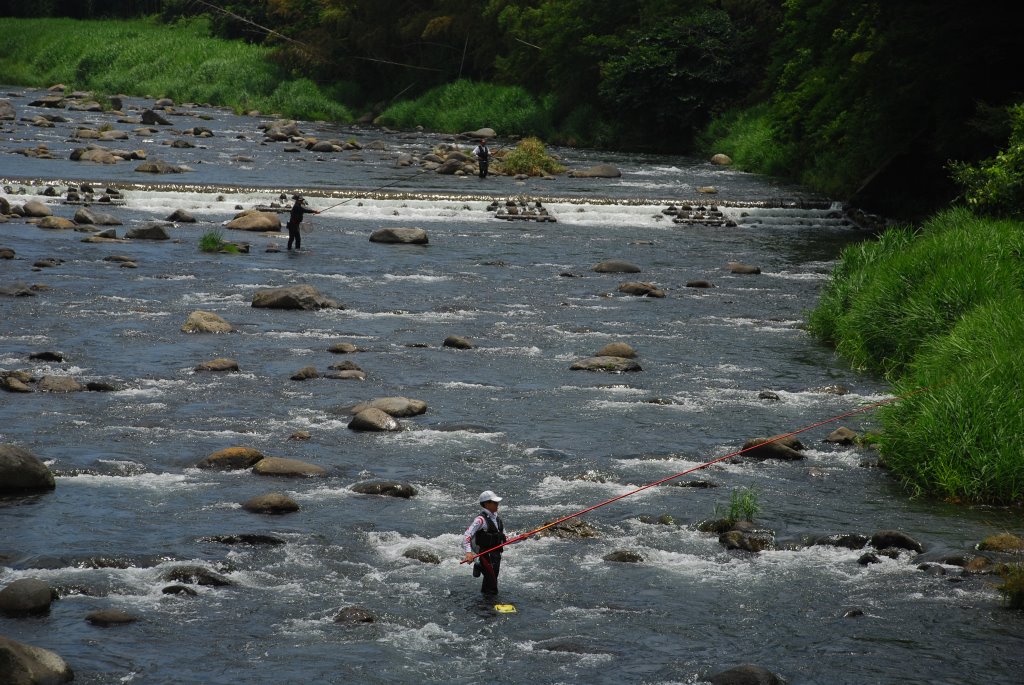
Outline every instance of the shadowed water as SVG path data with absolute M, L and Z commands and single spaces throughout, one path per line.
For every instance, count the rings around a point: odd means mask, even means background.
M 181 189 L 132 187 L 115 213 L 129 226 L 187 208 L 201 223 L 171 227 L 171 243 L 87 244 L 74 231 L 44 231 L 17 219 L 0 226 L 0 246 L 14 248 L 18 259 L 0 262 L 0 286 L 17 280 L 49 287 L 35 297 L 0 299 L 0 367 L 114 383 L 111 393 L 0 395 L 0 441 L 30 448 L 59 475 L 54 493 L 0 503 L 0 586 L 25 576 L 47 580 L 64 594 L 45 618 L 0 620 L 0 634 L 59 652 L 83 683 L 393 682 L 688 683 L 742 662 L 763 665 L 794 683 L 1012 683 L 1024 665 L 1021 615 L 1003 609 L 992 577 L 926 574 L 917 564 L 968 551 L 987 534 L 1022 528 L 1018 514 L 909 500 L 884 471 L 860 466 L 871 452 L 821 443 L 833 424 L 804 433 L 807 457 L 798 463 L 728 461 L 685 478 L 711 481 L 717 488 L 659 486 L 586 515 L 600 536 L 585 540 L 533 539 L 508 549 L 502 569 L 500 601 L 517 604 L 516 614 L 497 614 L 483 601 L 457 547 L 484 488 L 500 493 L 505 524 L 517 533 L 734 450 L 748 437 L 791 431 L 886 397 L 884 383 L 853 371 L 805 333 L 802 322 L 843 246 L 866 237 L 823 210 L 725 208 L 738 228 L 682 227 L 660 213 L 665 199 L 692 200 L 696 186 L 712 185 L 735 204 L 804 196 L 801 192 L 694 160 L 561 150 L 575 168 L 610 159 L 625 171 L 621 179 L 529 181 L 443 177 L 393 167 L 394 150 L 353 162 L 259 145 L 254 120 L 196 108 L 214 117 L 207 150 L 174 150 L 194 169 Z M 227 234 L 253 243 L 249 255 L 203 254 L 198 237 L 235 215 L 234 207 L 270 202 L 281 189 L 304 188 L 314 208 L 328 208 L 344 190 L 375 188 L 396 179 L 409 180 L 398 199 L 364 196 L 308 220 L 302 253 L 267 252 L 282 236 Z M 4 151 L 47 139 L 58 160 L 33 160 L 1 152 L 6 177 L 144 183 L 128 164 L 102 168 L 67 162 L 68 135 L 7 122 Z M 755 487 L 762 510 L 757 523 L 775 531 L 779 549 L 755 555 L 728 551 L 693 525 L 726 505 L 736 487 Z M 321 465 L 327 478 L 292 480 L 195 469 L 203 456 L 234 444 Z M 926 553 L 860 566 L 861 550 L 799 544 L 826 533 L 870 533 L 898 527 L 925 544 Z M 430 409 L 389 434 L 355 433 L 339 407 L 391 394 L 423 399 Z M 345 305 L 343 310 L 287 312 L 251 308 L 255 290 L 305 282 Z M 568 370 L 571 363 L 614 340 L 635 346 L 643 372 L 616 376 Z M 236 582 L 227 588 L 196 586 L 197 598 L 162 595 L 170 568 L 199 563 Z M 486 204 L 509 196 L 542 197 L 558 223 L 510 223 L 493 219 Z M 238 503 L 270 490 L 284 492 L 300 503 L 301 512 L 276 518 L 246 513 Z M 367 371 L 366 381 L 288 380 L 304 365 L 326 369 L 347 358 Z M 431 237 L 427 247 L 370 244 L 369 233 L 383 226 L 421 226 Z M 410 481 L 419 493 L 409 500 L 355 494 L 349 486 L 372 477 Z M 186 335 L 179 328 L 196 309 L 217 312 L 237 328 L 231 335 Z M 141 618 L 130 626 L 102 630 L 83 621 L 89 610 L 120 607 Z M 207 535 L 275 534 L 285 545 L 255 547 L 202 541 Z M 668 292 L 664 299 L 628 297 L 616 289 L 625 280 L 651 281 Z M 353 604 L 371 610 L 377 622 L 350 626 L 333 623 L 339 609 Z M 383 136 L 395 146 L 424 150 L 436 139 L 344 130 L 336 135 Z M 240 374 L 194 373 L 196 364 L 222 355 L 239 361 Z M 635 262 L 641 274 L 595 274 L 591 266 L 610 257 Z M 606 562 L 603 555 L 622 548 L 641 552 L 642 564 Z M 734 275 L 722 267 L 731 260 L 759 265 L 761 275 Z M 64 363 L 28 361 L 30 352 L 60 350 Z M 451 333 L 472 339 L 471 351 L 441 347 Z M 246 169 L 225 161 L 245 148 L 259 161 Z M 441 558 L 436 566 L 402 556 L 414 547 Z M 343 340 L 365 349 L 344 357 L 326 351 Z M 857 431 L 875 427 L 870 412 L 845 422 Z M 137 259 L 137 270 L 102 260 L 117 253 Z M 640 516 L 670 514 L 675 525 L 642 524 Z M 31 264 L 49 256 L 65 262 L 34 272 Z M 839 383 L 851 391 L 841 396 L 819 390 Z M 53 203 L 54 213 L 70 217 L 76 207 Z M 685 288 L 694 279 L 710 280 L 712 289 Z M 286 439 L 300 429 L 312 434 L 307 442 Z

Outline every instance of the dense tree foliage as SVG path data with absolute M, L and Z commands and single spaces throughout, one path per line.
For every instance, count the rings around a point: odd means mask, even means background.
M 523 88 L 543 109 L 553 136 L 579 143 L 693 151 L 694 134 L 710 120 L 754 127 L 748 166 L 797 178 L 836 196 L 878 205 L 907 205 L 907 196 L 924 197 L 924 210 L 957 191 L 948 173 L 950 159 L 974 163 L 993 156 L 1010 135 L 1008 107 L 1024 99 L 1024 51 L 1017 49 L 1019 31 L 1006 3 L 965 4 L 959 0 L 455 0 L 137 0 L 133 2 L 44 0 L 28 4 L 0 0 L 0 13 L 93 17 L 159 13 L 165 21 L 207 13 L 216 34 L 272 46 L 274 59 L 291 78 L 307 77 L 351 106 L 379 113 L 389 106 L 462 80 Z M 759 160 L 770 160 L 771 169 L 758 168 Z M 903 197 L 891 191 L 897 183 Z

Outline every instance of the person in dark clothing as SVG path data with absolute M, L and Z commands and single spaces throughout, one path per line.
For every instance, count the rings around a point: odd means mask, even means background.
M 479 166 L 479 177 L 482 179 L 486 178 L 488 174 L 489 158 L 490 154 L 485 139 L 481 139 L 478 145 L 474 148 L 473 153 L 477 158 Z
M 507 540 L 502 520 L 497 514 L 499 502 L 503 499 L 490 490 L 481 493 L 479 500 L 482 510 L 465 532 L 462 545 L 465 561 L 471 561 L 476 553 L 483 552 L 503 543 Z M 476 558 L 473 570 L 474 577 L 483 576 L 481 592 L 486 595 L 493 595 L 497 593 L 497 582 L 501 562 L 502 548 Z
M 320 213 L 305 206 L 305 201 L 301 195 L 293 195 L 294 203 L 290 211 L 290 217 L 287 223 L 289 235 L 287 246 L 288 251 L 292 249 L 293 241 L 296 250 L 301 249 L 301 240 L 300 225 L 303 219 L 303 214 L 307 213 L 318 214 Z

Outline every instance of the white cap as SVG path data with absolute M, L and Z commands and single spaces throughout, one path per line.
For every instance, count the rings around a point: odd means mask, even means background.
M 489 501 L 499 502 L 503 499 L 497 495 L 492 491 L 488 490 L 481 493 L 478 501 L 482 504 Z

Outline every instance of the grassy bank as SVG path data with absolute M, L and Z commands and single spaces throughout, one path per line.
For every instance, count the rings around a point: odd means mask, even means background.
M 551 130 L 551 116 L 545 105 L 521 88 L 459 80 L 432 89 L 414 100 L 402 101 L 391 106 L 378 117 L 377 122 L 387 126 L 409 129 L 421 126 L 429 130 L 450 133 L 473 131 L 483 127 L 492 128 L 504 135 L 534 135 L 547 136 Z
M 60 82 L 74 89 L 89 90 L 108 95 L 121 94 L 149 97 L 169 97 L 180 102 L 198 102 L 231 107 L 237 111 L 258 110 L 295 118 L 349 121 L 353 118 L 347 108 L 310 80 L 290 78 L 268 60 L 270 49 L 239 42 L 211 38 L 204 19 L 170 25 L 146 20 L 79 21 L 70 19 L 32 19 L 0 18 L 0 35 L 4 35 L 4 45 L 0 53 L 0 82 L 41 88 Z
M 981 219 L 963 208 L 938 214 L 916 231 L 906 228 L 890 229 L 877 240 L 848 247 L 809 322 L 812 333 L 837 347 L 855 366 L 883 373 L 894 383 L 896 395 L 922 387 L 929 388 L 879 411 L 883 432 L 880 443 L 884 461 L 913 491 L 957 501 L 1007 503 L 1024 501 L 1024 411 L 1020 410 L 1024 389 L 1024 356 L 1018 352 L 1024 329 L 1024 223 L 1007 220 Z

